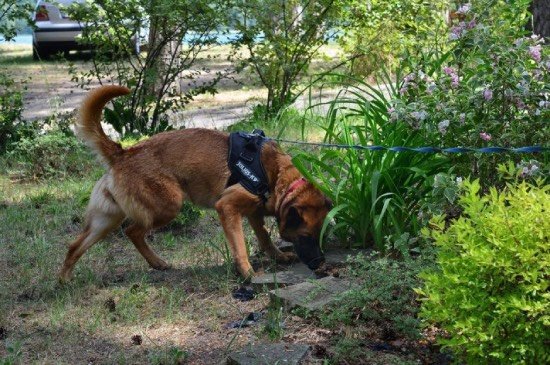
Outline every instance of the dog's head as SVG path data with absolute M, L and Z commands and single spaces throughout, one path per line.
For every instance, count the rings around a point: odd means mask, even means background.
M 295 191 L 287 192 L 281 204 L 277 218 L 279 223 L 279 230 L 282 238 L 293 243 L 296 252 L 300 260 L 304 263 L 312 270 L 316 270 L 325 260 L 319 244 L 320 238 L 320 233 L 326 216 L 331 208 L 332 203 L 317 189 L 309 182 L 302 180 L 294 190 L 292 186 L 288 189 Z

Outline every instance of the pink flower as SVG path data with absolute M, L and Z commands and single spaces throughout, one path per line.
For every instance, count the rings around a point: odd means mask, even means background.
M 529 53 L 532 58 L 537 62 L 540 62 L 541 60 L 541 46 L 542 45 L 538 44 L 537 45 L 529 47 Z
M 485 132 L 480 132 L 480 138 L 484 140 L 485 141 L 490 141 L 492 138 L 493 137 L 489 134 Z
M 449 67 L 444 67 L 443 71 L 446 73 L 444 74 L 451 75 L 455 74 L 455 72 L 453 68 Z
M 445 67 L 443 70 L 445 74 L 449 76 L 451 80 L 451 87 L 455 88 L 458 87 L 459 83 L 459 78 L 456 72 L 453 68 L 449 67 Z
M 491 89 L 487 88 L 483 91 L 483 95 L 485 99 L 486 100 L 488 101 L 492 99 L 493 95 L 493 93 Z
M 459 79 L 457 75 L 452 75 L 451 78 L 451 87 L 455 88 L 458 87 L 459 83 Z

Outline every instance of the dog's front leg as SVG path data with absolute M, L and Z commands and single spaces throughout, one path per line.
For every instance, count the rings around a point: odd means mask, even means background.
M 288 263 L 296 260 L 297 256 L 292 252 L 284 252 L 280 251 L 278 247 L 274 245 L 267 230 L 265 226 L 264 217 L 260 215 L 255 214 L 248 216 L 249 222 L 255 233 L 258 239 L 260 250 L 265 253 L 270 257 L 281 263 Z
M 226 196 L 219 200 L 215 206 L 217 211 L 233 257 L 235 261 L 238 270 L 242 277 L 246 279 L 254 275 L 254 271 L 249 261 L 248 254 L 247 254 L 242 224 L 242 214 L 239 209 L 239 202 L 234 202 L 234 200 Z

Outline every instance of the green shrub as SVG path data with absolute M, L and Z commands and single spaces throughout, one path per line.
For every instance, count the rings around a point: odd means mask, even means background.
M 500 192 L 493 188 L 486 196 L 479 196 L 480 183 L 464 181 L 464 194 L 459 201 L 464 210 L 462 217 L 452 223 L 446 232 L 441 218 L 433 219 L 430 234 L 439 250 L 437 262 L 440 268 L 421 274 L 426 283 L 418 292 L 423 298 L 421 314 L 430 324 L 434 323 L 449 333 L 449 338 L 440 339 L 441 343 L 451 348 L 469 364 L 541 364 L 550 362 L 548 343 L 550 336 L 550 247 L 549 243 L 550 223 L 550 185 L 533 185 L 525 182 L 515 185 L 508 185 L 504 191 Z
M 298 154 L 293 160 L 301 173 L 311 181 L 316 182 L 321 190 L 334 202 L 334 209 L 328 214 L 327 222 L 334 218 L 336 222 L 333 231 L 341 240 L 350 240 L 352 244 L 365 245 L 373 241 L 378 251 L 385 251 L 386 236 L 398 237 L 407 232 L 416 233 L 420 228 L 417 217 L 418 203 L 431 188 L 427 183 L 436 174 L 447 169 L 445 156 L 409 152 L 369 151 L 353 149 L 336 149 L 324 148 L 318 154 L 306 153 Z M 421 135 L 403 123 L 395 123 L 389 120 L 388 108 L 390 97 L 383 93 L 379 89 L 357 79 L 348 78 L 344 81 L 355 83 L 344 91 L 332 102 L 323 126 L 325 130 L 325 141 L 338 144 L 346 144 L 417 147 L 425 145 Z M 388 94 L 395 95 L 397 91 L 389 78 L 384 78 Z
M 16 89 L 14 81 L 0 72 L 0 153 L 6 152 L 10 144 L 18 140 L 19 136 L 19 129 L 21 128 L 22 120 L 23 102 L 22 93 Z
M 33 137 L 25 137 L 20 140 L 8 154 L 10 168 L 15 169 L 21 177 L 33 179 L 66 177 L 70 175 L 79 176 L 85 175 L 93 165 L 94 160 L 88 149 L 73 136 L 69 136 L 59 131 L 55 131 Z

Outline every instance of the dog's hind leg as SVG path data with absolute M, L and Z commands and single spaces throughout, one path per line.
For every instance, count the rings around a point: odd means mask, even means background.
M 142 255 L 152 268 L 159 270 L 165 270 L 170 268 L 171 266 L 158 256 L 147 243 L 145 239 L 146 234 L 152 229 L 159 228 L 167 224 L 175 218 L 179 213 L 181 209 L 185 195 L 177 182 L 165 178 L 162 185 L 157 188 L 154 194 L 149 196 L 149 200 L 145 201 L 144 207 L 148 207 L 136 211 L 130 212 L 133 224 L 127 228 L 125 232 L 141 255 Z
M 255 215 L 248 216 L 248 220 L 255 233 L 259 243 L 259 247 L 261 251 L 265 253 L 270 257 L 278 262 L 287 263 L 294 261 L 298 258 L 294 253 L 290 252 L 284 252 L 280 251 L 278 247 L 274 245 L 265 226 L 265 224 L 263 216 Z
M 121 224 L 122 221 L 125 217 L 121 210 L 113 212 L 101 212 L 93 211 L 87 216 L 88 223 L 84 230 L 76 240 L 72 242 L 67 253 L 65 260 L 59 275 L 59 280 L 62 282 L 66 282 L 70 279 L 74 266 L 81 256 L 92 246 Z
M 171 266 L 158 256 L 150 247 L 145 240 L 146 233 L 150 230 L 137 223 L 134 223 L 125 230 L 125 232 L 139 252 L 145 259 L 152 268 L 159 270 L 167 270 Z

